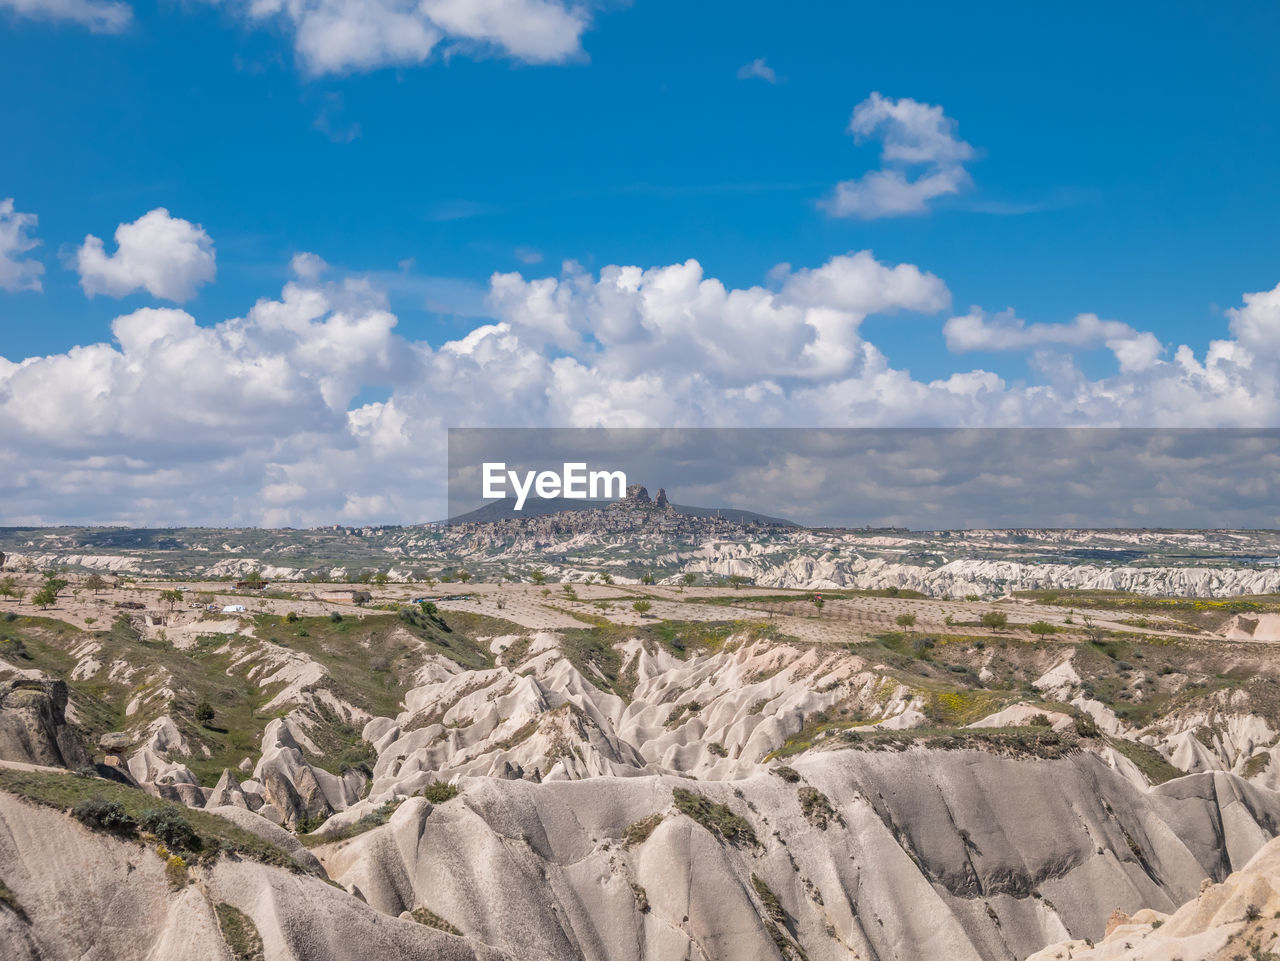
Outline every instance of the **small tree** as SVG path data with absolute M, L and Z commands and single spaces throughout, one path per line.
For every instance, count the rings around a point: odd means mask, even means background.
M 160 593 L 160 599 L 168 604 L 170 611 L 172 611 L 175 605 L 183 600 L 183 592 L 176 589 L 166 589 Z
M 374 577 L 374 583 L 379 586 L 385 586 L 389 581 L 389 576 L 387 572 L 379 571 Z
M 9 576 L 0 581 L 0 596 L 11 598 L 15 598 L 19 596 L 19 591 L 16 580 L 13 576 Z
M 611 573 L 606 572 L 601 575 L 601 581 L 606 585 L 614 585 L 614 579 Z
M 1007 614 L 1003 612 L 993 611 L 985 612 L 981 617 L 980 622 L 983 627 L 995 629 L 1001 629 L 1007 626 L 1008 620 Z
M 730 576 L 729 580 L 731 585 L 736 590 L 749 581 L 747 577 L 739 574 L 735 574 Z
M 645 585 L 653 585 L 655 582 L 655 576 L 650 572 L 645 572 L 641 578 L 641 583 Z
M 31 597 L 33 603 L 44 609 L 56 603 L 57 597 L 57 591 L 53 589 L 50 585 L 47 584 Z
M 547 577 L 545 571 L 540 570 L 536 570 L 530 573 L 530 578 L 533 584 L 537 585 L 541 585 L 545 584 Z
M 916 622 L 916 616 L 913 614 L 902 614 L 896 617 L 896 624 L 900 627 L 909 628 L 914 626 Z
M 458 580 L 465 584 L 471 580 L 473 576 L 469 571 L 462 569 L 456 575 Z
M 194 715 L 195 720 L 202 725 L 207 727 L 214 719 L 216 715 L 213 706 L 207 701 L 200 701 L 196 708 Z
M 95 595 L 108 586 L 106 580 L 99 575 L 95 573 L 89 576 L 85 582 L 85 587 L 93 592 Z
M 689 587 L 694 585 L 697 581 L 697 574 L 689 572 L 682 575 L 682 581 L 684 586 Z
M 632 605 L 633 610 L 642 617 L 647 616 L 652 607 L 652 603 L 647 600 L 637 600 Z
M 255 589 L 259 587 L 263 584 L 263 578 L 260 571 L 256 569 L 252 569 L 244 575 L 243 580 L 249 587 Z

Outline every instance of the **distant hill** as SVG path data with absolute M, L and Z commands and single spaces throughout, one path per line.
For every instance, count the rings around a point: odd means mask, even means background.
M 618 502 L 601 500 L 557 499 L 529 499 L 521 511 L 514 511 L 514 498 L 493 501 L 477 509 L 451 518 L 447 523 L 485 523 L 571 511 L 591 510 L 608 508 Z M 671 509 L 678 514 L 696 517 L 717 517 L 737 523 L 757 523 L 791 527 L 801 526 L 791 521 L 746 510 L 731 508 L 713 508 L 671 504 Z M 641 510 L 658 510 L 655 508 L 630 508 Z

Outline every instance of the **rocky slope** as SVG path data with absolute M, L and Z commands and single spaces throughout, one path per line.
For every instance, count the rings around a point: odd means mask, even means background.
M 382 956 L 562 959 L 1018 959 L 1057 942 L 1101 940 L 1113 910 L 1172 912 L 1209 882 L 1224 882 L 1280 831 L 1274 751 L 1280 750 L 1280 677 L 1271 641 L 1127 627 L 1124 610 L 1087 624 L 1066 610 L 895 596 L 807 598 L 653 589 L 660 619 L 635 608 L 628 588 L 521 588 L 381 611 L 286 597 L 257 614 L 174 625 L 147 609 L 95 630 L 32 613 L 0 619 L 0 804 L 0 943 L 5 957 L 81 958 L 89 948 L 82 930 L 115 925 L 93 948 L 101 958 L 242 957 L 233 943 L 248 923 L 267 958 L 347 958 L 371 947 Z M 182 804 L 207 843 L 181 854 L 148 811 L 177 811 Z M 69 807 L 124 797 L 136 823 L 125 834 Z M 30 784 L 5 771 L 32 762 L 66 772 Z M 1237 618 L 1186 604 L 1168 615 Z M 97 747 L 95 779 L 84 768 L 81 742 Z M 1022 620 L 984 628 L 981 616 L 1009 612 Z M 267 843 L 266 855 L 233 828 Z
M 1280 955 L 1280 841 L 1269 842 L 1242 868 L 1217 885 L 1206 879 L 1196 897 L 1169 914 L 1147 908 L 1129 915 L 1118 909 L 1108 921 L 1105 937 L 1096 943 L 1078 939 L 1051 945 L 1032 956 L 1028 961 L 1157 961 L 1179 957 L 1188 961 L 1235 961 L 1240 958 L 1267 961 Z

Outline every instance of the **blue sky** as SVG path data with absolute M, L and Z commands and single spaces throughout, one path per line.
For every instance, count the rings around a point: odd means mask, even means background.
M 517 325 L 485 295 L 494 272 L 553 278 L 572 260 L 592 279 L 610 265 L 660 268 L 693 259 L 731 290 L 781 283 L 772 268 L 815 269 L 843 254 L 870 250 L 882 265 L 912 265 L 946 285 L 948 304 L 857 312 L 858 337 L 919 386 L 977 369 L 1001 380 L 989 407 L 940 414 L 943 421 L 1044 422 L 1053 403 L 1077 404 L 1074 422 L 1158 422 L 1175 395 L 1148 387 L 1154 364 L 1173 372 L 1179 344 L 1207 362 L 1210 341 L 1232 337 L 1228 310 L 1280 283 L 1280 177 L 1280 70 L 1274 65 L 1280 10 L 1274 3 L 1077 4 L 1066 10 L 1026 4 L 676 3 L 653 0 L 566 7 L 557 0 L 518 0 L 520 15 L 576 17 L 551 52 L 453 27 L 429 53 L 307 47 L 305 18 L 329 0 L 276 0 L 283 12 L 254 17 L 240 0 L 52 0 L 37 17 L 34 0 L 0 0 L 0 76 L 6 95 L 0 197 L 38 220 L 23 234 L 40 244 L 20 255 L 43 266 L 38 289 L 0 290 L 0 356 L 14 363 L 88 344 L 119 345 L 112 321 L 141 309 L 185 310 L 205 329 L 246 314 L 259 298 L 281 298 L 295 253 L 311 252 L 329 263 L 326 284 L 364 277 L 398 321 L 393 333 L 424 356 L 497 318 Z M 165 297 L 123 282 L 89 297 L 75 260 L 88 234 L 115 251 L 114 230 L 158 208 L 203 230 L 216 250 L 216 279 L 194 281 L 190 297 Z M 897 166 L 880 158 L 888 127 L 851 136 L 851 115 L 877 91 L 890 102 L 937 107 L 962 159 Z M 939 171 L 959 185 L 904 215 L 836 216 L 832 191 L 888 165 L 911 179 Z M 1247 381 L 1190 406 L 1189 420 L 1270 423 L 1276 398 L 1254 363 Z M 1055 328 L 996 350 L 985 328 L 960 351 L 942 324 L 973 306 Z M 545 363 L 577 356 L 597 379 L 636 374 L 638 360 L 608 369 L 588 318 L 574 340 L 540 335 L 524 342 Z M 363 367 L 341 408 L 394 397 L 428 376 Z M 1118 352 L 1104 342 L 1150 335 L 1135 381 L 1116 380 Z M 821 416 L 822 399 L 771 418 L 886 421 L 895 402 L 883 395 L 877 413 Z M 547 402 L 539 419 L 584 421 L 583 409 L 618 410 L 616 402 L 588 392 L 572 410 Z M 511 422 L 509 414 L 461 400 L 442 418 Z M 74 457 L 105 456 L 129 449 L 129 431 L 104 428 L 99 446 Z M 1083 313 L 1126 327 L 1129 333 L 1058 332 Z M 1079 400 L 1081 389 L 1107 399 L 1148 390 L 1143 403 L 1099 409 Z M 703 386 L 735 403 L 745 386 L 732 376 Z M 774 378 L 788 401 L 812 372 Z M 818 385 L 849 399 L 848 368 Z M 914 397 L 903 419 L 926 420 L 931 401 Z M 416 10 L 407 0 L 375 0 L 369 9 Z M 454 6 L 482 12 L 493 0 L 456 0 Z M 734 420 L 749 425 L 757 415 L 748 404 Z M 35 502 L 22 516 L 51 516 Z

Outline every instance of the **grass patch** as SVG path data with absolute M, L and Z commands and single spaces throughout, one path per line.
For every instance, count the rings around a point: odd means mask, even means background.
M 1184 776 L 1185 772 L 1174 766 L 1150 746 L 1126 739 L 1107 736 L 1105 742 L 1137 766 L 1153 785 L 1160 784 L 1176 778 Z
M 623 843 L 625 847 L 633 847 L 644 843 L 662 822 L 664 816 L 660 813 L 656 813 L 630 825 L 623 834 Z
M 804 786 L 799 789 L 797 795 L 802 813 L 810 823 L 821 830 L 826 830 L 829 824 L 833 822 L 844 824 L 842 819 L 825 794 L 810 786 Z
M 462 936 L 461 930 L 426 907 L 422 906 L 414 909 L 411 913 L 412 918 L 418 923 L 444 932 L 456 936 Z
M 750 823 L 726 805 L 714 802 L 699 793 L 676 787 L 673 791 L 673 800 L 678 810 L 708 830 L 731 843 L 755 846 L 759 844 L 758 838 Z
M 421 795 L 434 805 L 442 804 L 458 796 L 460 792 L 456 786 L 446 782 L 436 780 L 423 789 Z
M 334 843 L 352 838 L 387 823 L 403 801 L 402 798 L 385 803 L 373 811 L 366 814 L 355 822 L 340 829 L 320 835 L 314 834 L 302 834 L 299 839 L 308 848 Z
M 256 926 L 248 915 L 226 902 L 220 902 L 215 907 L 218 924 L 224 940 L 236 961 L 263 961 L 265 956 L 263 940 Z
M 193 846 L 186 850 L 199 850 L 203 858 L 215 858 L 223 852 L 302 873 L 306 870 L 284 850 L 227 820 L 206 812 L 158 799 L 144 792 L 112 781 L 51 772 L 0 769 L 0 789 L 34 803 L 64 811 L 89 801 L 118 802 L 118 814 L 136 822 L 141 830 L 147 830 L 149 824 L 176 840 Z M 192 833 L 188 839 L 182 831 L 179 821 L 186 822 Z

